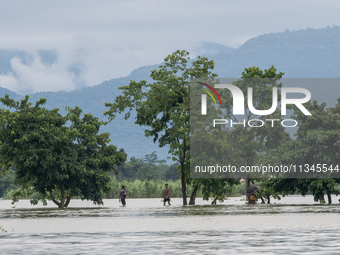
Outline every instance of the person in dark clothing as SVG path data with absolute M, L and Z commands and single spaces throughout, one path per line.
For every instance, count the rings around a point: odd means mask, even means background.
M 123 189 L 119 191 L 119 202 L 122 202 L 122 205 L 125 206 L 126 204 L 125 198 L 127 197 L 127 194 L 125 190 L 125 186 L 123 184 L 122 188 Z
M 165 184 L 165 187 L 163 195 L 164 195 L 164 207 L 166 203 L 166 201 L 168 201 L 168 204 L 171 205 L 170 202 L 170 189 L 168 188 L 168 184 Z
M 249 187 L 248 186 L 247 193 L 248 197 L 249 195 L 249 204 L 255 204 L 256 202 L 256 192 L 259 192 L 259 186 L 258 184 L 254 184 Z

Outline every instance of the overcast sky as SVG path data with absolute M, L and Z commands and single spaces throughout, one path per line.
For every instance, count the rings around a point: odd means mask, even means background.
M 195 54 L 200 41 L 210 41 L 233 47 L 238 47 L 247 40 L 258 35 L 274 32 L 282 32 L 287 29 L 293 30 L 340 25 L 340 0 L 287 0 L 283 1 L 265 0 L 256 0 L 186 1 L 180 0 L 164 1 L 154 0 L 136 1 L 132 0 L 118 1 L 88 1 L 84 0 L 58 1 L 35 0 L 31 1 L 0 0 L 0 49 L 17 49 L 27 51 L 33 58 L 28 64 L 14 57 L 11 61 L 13 71 L 0 75 L 0 86 L 22 94 L 27 92 L 70 90 L 83 86 L 91 86 L 113 78 L 126 76 L 134 69 L 141 66 L 161 63 L 166 55 L 178 49 L 186 49 Z M 36 50 L 56 50 L 57 60 L 52 64 L 43 63 L 36 54 Z M 70 67 L 76 65 L 81 71 L 75 74 Z

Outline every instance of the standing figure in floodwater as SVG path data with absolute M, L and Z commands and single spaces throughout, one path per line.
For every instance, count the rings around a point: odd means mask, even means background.
M 254 184 L 250 186 L 247 190 L 247 192 L 246 192 L 249 198 L 249 203 L 251 204 L 255 204 L 256 202 L 256 192 L 260 191 L 259 190 L 259 186 L 258 184 Z
M 168 201 L 168 204 L 171 205 L 170 202 L 170 189 L 168 188 L 168 184 L 165 184 L 165 187 L 163 195 L 164 195 L 164 207 L 166 203 L 166 201 Z
M 127 196 L 127 194 L 125 190 L 125 186 L 123 184 L 122 188 L 123 189 L 119 191 L 119 202 L 122 202 L 123 207 L 126 206 L 126 202 L 125 199 Z

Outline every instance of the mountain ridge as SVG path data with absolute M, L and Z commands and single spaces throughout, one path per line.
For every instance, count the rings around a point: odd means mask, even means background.
M 215 54 L 209 54 L 203 55 L 215 61 L 215 72 L 221 77 L 240 77 L 243 69 L 252 66 L 258 66 L 262 69 L 266 69 L 273 65 L 281 72 L 286 72 L 285 77 L 340 77 L 340 27 L 328 27 L 321 29 L 310 29 L 267 34 L 252 38 L 236 49 L 221 48 L 222 52 Z M 46 109 L 59 108 L 62 114 L 66 113 L 65 106 L 71 107 L 78 106 L 83 109 L 84 113 L 91 113 L 103 120 L 108 120 L 103 114 L 106 109 L 103 102 L 112 102 L 120 93 L 117 88 L 129 84 L 130 80 L 138 81 L 143 79 L 152 82 L 149 76 L 151 70 L 158 68 L 159 64 L 155 65 L 143 66 L 133 70 L 128 76 L 109 80 L 90 87 L 81 88 L 70 92 L 40 92 L 30 95 L 30 101 L 34 102 L 42 97 L 47 98 Z M 168 155 L 168 147 L 160 148 L 152 142 L 152 138 L 145 138 L 144 133 L 145 128 L 134 125 L 135 114 L 131 116 L 129 120 L 125 120 L 123 115 L 119 115 L 113 122 L 102 128 L 100 132 L 110 132 L 112 141 L 119 148 L 124 148 L 129 157 L 134 156 L 140 158 L 157 150 L 159 158 L 164 160 Z M 24 97 L 4 88 L 0 88 L 0 97 L 7 93 L 17 101 Z

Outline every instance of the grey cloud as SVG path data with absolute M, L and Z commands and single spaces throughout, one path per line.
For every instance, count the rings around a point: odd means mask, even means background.
M 74 89 L 85 86 L 91 86 L 112 78 L 126 76 L 134 69 L 140 66 L 160 63 L 166 55 L 177 49 L 185 49 L 196 53 L 200 41 L 212 42 L 236 48 L 249 39 L 260 34 L 283 31 L 287 28 L 291 30 L 303 29 L 308 27 L 319 28 L 335 24 L 340 26 L 340 3 L 336 1 L 297 0 L 275 1 L 269 0 L 247 1 L 243 0 L 237 1 L 158 1 L 154 0 L 138 1 L 89 1 L 85 0 L 69 1 L 14 1 L 0 2 L 0 49 L 9 49 L 27 52 L 55 52 L 55 58 L 52 64 L 45 61 L 44 57 L 35 57 L 31 63 L 26 63 L 23 57 L 13 58 L 10 70 L 0 76 L 0 85 L 18 92 L 32 91 Z

